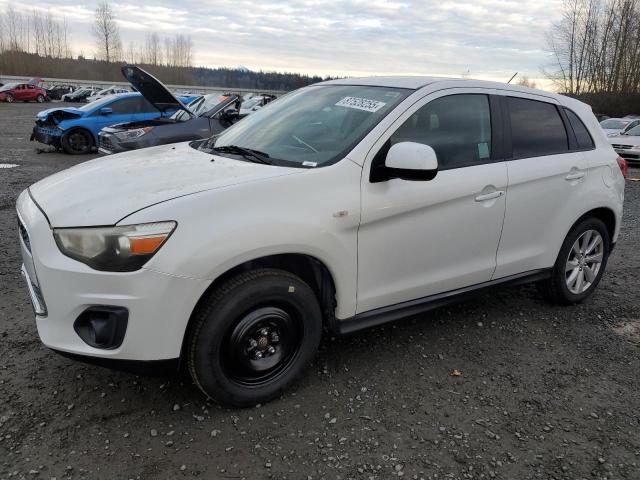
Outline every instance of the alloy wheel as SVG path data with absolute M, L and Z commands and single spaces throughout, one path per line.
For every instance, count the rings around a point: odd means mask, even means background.
M 565 279 L 567 287 L 572 294 L 578 295 L 583 293 L 591 287 L 597 277 L 602 265 L 604 253 L 604 242 L 602 236 L 598 231 L 591 229 L 582 233 L 574 243 L 569 253 L 566 264 L 565 273 Z

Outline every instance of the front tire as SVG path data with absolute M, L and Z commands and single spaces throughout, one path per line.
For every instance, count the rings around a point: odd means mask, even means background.
M 61 146 L 66 153 L 74 155 L 85 154 L 90 153 L 92 147 L 94 142 L 91 133 L 85 130 L 73 130 L 64 134 L 61 139 Z
M 608 231 L 604 223 L 598 219 L 591 216 L 580 221 L 569 233 L 565 239 L 552 271 L 551 278 L 538 284 L 539 289 L 546 298 L 554 303 L 568 305 L 582 302 L 591 295 L 599 283 L 605 270 L 610 250 L 610 239 Z
M 14 98 L 13 95 L 9 94 L 7 94 L 5 98 L 6 102 L 8 103 L 12 103 L 14 102 Z
M 37 103 L 43 103 L 45 102 L 45 98 L 42 94 L 38 95 L 36 99 Z
M 269 401 L 277 397 L 299 377 L 316 354 L 320 342 L 322 329 L 322 313 L 314 292 L 302 279 L 285 271 L 274 269 L 259 269 L 240 274 L 226 282 L 212 293 L 195 314 L 194 321 L 187 334 L 187 362 L 189 371 L 196 385 L 208 396 L 227 406 L 246 407 Z

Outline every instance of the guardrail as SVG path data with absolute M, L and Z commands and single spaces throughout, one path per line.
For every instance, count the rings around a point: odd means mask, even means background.
M 276 90 L 252 89 L 229 87 L 181 85 L 173 85 L 167 84 L 166 87 L 173 91 L 188 92 L 199 94 L 219 93 L 230 92 L 244 95 L 250 93 L 262 93 L 275 95 L 277 96 L 282 95 L 287 92 Z M 110 82 L 91 80 L 65 79 L 44 77 L 43 80 L 45 84 L 68 84 L 80 86 L 94 86 L 106 88 L 113 86 L 121 86 L 129 88 L 132 86 L 127 82 L 120 82 L 116 81 Z M 0 83 L 25 83 L 33 77 L 17 76 L 0 75 Z

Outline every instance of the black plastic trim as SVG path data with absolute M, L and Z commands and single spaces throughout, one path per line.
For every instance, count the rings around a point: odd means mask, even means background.
M 73 326 L 74 330 L 83 341 L 90 346 L 98 349 L 111 350 L 118 348 L 122 345 L 127 330 L 129 313 L 128 309 L 124 307 L 101 305 L 95 305 L 87 308 L 75 319 Z M 108 340 L 103 344 L 91 336 L 95 332 L 92 320 L 104 321 L 108 323 Z
M 496 95 L 490 94 L 489 97 L 491 132 L 491 161 L 498 162 L 504 161 L 505 157 L 504 138 L 504 117 L 501 106 L 500 97 Z
M 77 354 L 51 349 L 54 352 L 66 358 L 77 361 L 106 368 L 137 374 L 160 374 L 175 373 L 179 371 L 180 359 L 178 358 L 146 361 L 140 360 L 129 360 L 98 357 Z
M 551 269 L 539 269 L 485 282 L 475 285 L 425 297 L 389 306 L 379 308 L 358 314 L 348 319 L 336 321 L 337 333 L 344 335 L 390 322 L 438 308 L 476 295 L 482 291 L 497 285 L 519 285 L 546 279 L 551 277 Z

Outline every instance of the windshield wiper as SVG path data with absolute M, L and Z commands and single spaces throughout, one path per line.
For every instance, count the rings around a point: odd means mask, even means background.
M 269 155 L 267 153 L 234 145 L 224 145 L 226 146 L 214 147 L 210 149 L 213 151 L 225 153 L 238 154 L 242 156 L 247 159 L 255 161 L 255 162 L 269 165 L 273 165 L 273 162 L 269 159 Z

